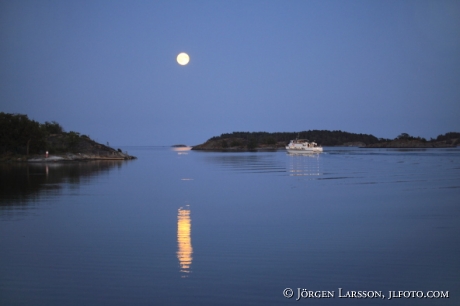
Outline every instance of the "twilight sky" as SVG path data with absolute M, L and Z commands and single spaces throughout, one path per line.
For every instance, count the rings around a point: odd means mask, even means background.
M 88 135 L 95 140 L 113 145 L 170 145 L 180 143 L 195 145 L 213 136 L 235 131 L 291 132 L 315 129 L 338 130 L 392 138 L 403 132 L 428 138 L 451 131 L 460 131 L 460 1 L 406 1 L 402 0 L 364 1 L 274 1 L 152 1 L 48 1 L 0 0 L 0 111 L 26 114 L 37 122 L 57 121 L 68 131 L 73 130 Z M 190 54 L 190 63 L 184 67 L 177 64 L 176 57 L 181 51 Z

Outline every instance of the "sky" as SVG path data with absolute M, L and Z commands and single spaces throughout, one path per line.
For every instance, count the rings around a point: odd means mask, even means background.
M 199 144 L 214 136 L 235 131 L 297 132 L 307 130 L 340 130 L 355 133 L 372 134 L 377 137 L 394 138 L 402 133 L 429 138 L 452 131 L 460 132 L 460 1 L 389 0 L 357 1 L 333 0 L 197 1 L 115 1 L 50 1 L 0 0 L 0 112 L 25 114 L 37 122 L 56 121 L 67 131 L 77 131 L 103 143 L 114 145 L 148 145 Z M 177 64 L 176 57 L 182 51 L 190 55 L 190 63 L 184 66 Z

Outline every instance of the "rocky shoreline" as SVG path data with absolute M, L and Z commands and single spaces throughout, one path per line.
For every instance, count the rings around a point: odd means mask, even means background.
M 70 162 L 102 160 L 132 160 L 137 158 L 130 155 L 126 152 L 122 152 L 121 149 L 115 149 L 97 142 L 86 136 L 81 136 L 77 135 L 69 142 L 69 135 L 63 134 L 52 134 L 47 137 L 46 142 L 49 152 L 49 154 L 45 151 L 40 152 L 40 154 L 32 154 L 28 155 L 20 154 L 7 153 L 0 155 L 0 161 L 7 162 L 27 162 L 36 163 L 59 162 Z
M 119 152 L 114 153 L 111 155 L 107 155 L 103 156 L 91 154 L 82 154 L 80 153 L 76 154 L 70 153 L 55 155 L 49 155 L 48 157 L 44 156 L 36 156 L 29 158 L 23 161 L 35 163 L 40 162 L 61 162 L 78 161 L 111 160 L 109 161 L 118 160 L 129 160 L 136 159 L 136 157 L 126 154 Z

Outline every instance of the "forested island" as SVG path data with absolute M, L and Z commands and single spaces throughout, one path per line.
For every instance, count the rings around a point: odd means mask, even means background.
M 0 112 L 0 161 L 56 161 L 60 160 L 65 161 L 98 160 L 122 160 L 135 159 L 135 156 L 131 156 L 119 149 L 115 149 L 108 146 L 96 142 L 86 135 L 82 135 L 76 131 L 65 132 L 61 125 L 55 121 L 42 123 L 29 119 L 27 115 L 19 114 L 12 114 Z
M 273 133 L 263 132 L 239 132 L 227 133 L 212 137 L 204 143 L 199 145 L 193 146 L 192 150 L 240 151 L 253 150 L 275 150 L 283 148 L 293 139 L 307 139 L 315 142 L 322 146 L 355 146 L 363 148 L 430 148 L 453 147 L 457 146 L 460 141 L 460 133 L 454 132 L 450 132 L 439 136 L 435 139 L 426 140 L 425 138 L 411 136 L 404 132 L 394 139 L 378 138 L 369 134 L 358 134 L 341 131 L 315 130 L 299 132 L 277 132 Z
M 59 123 L 54 121 L 42 123 L 29 119 L 27 115 L 0 112 L 0 161 L 35 161 L 58 160 L 85 160 L 104 159 L 123 160 L 136 158 L 119 149 L 115 149 L 92 140 L 89 136 L 73 131 L 66 132 Z M 460 132 L 450 132 L 429 140 L 404 133 L 393 139 L 378 138 L 369 134 L 363 134 L 351 133 L 338 130 L 333 131 L 323 130 L 309 130 L 300 132 L 240 132 L 226 133 L 211 138 L 202 144 L 194 146 L 191 150 L 230 151 L 267 150 L 283 149 L 293 139 L 306 139 L 317 143 L 321 146 L 354 146 L 364 148 L 439 148 L 454 147 L 460 144 Z M 179 144 L 173 147 L 181 147 L 186 145 Z M 50 154 L 46 160 L 46 152 Z

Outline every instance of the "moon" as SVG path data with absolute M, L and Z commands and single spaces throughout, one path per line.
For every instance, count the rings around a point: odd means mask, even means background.
M 190 59 L 189 55 L 187 53 L 181 52 L 183 53 L 178 54 L 177 58 L 177 62 L 181 65 L 187 65 L 189 63 Z

